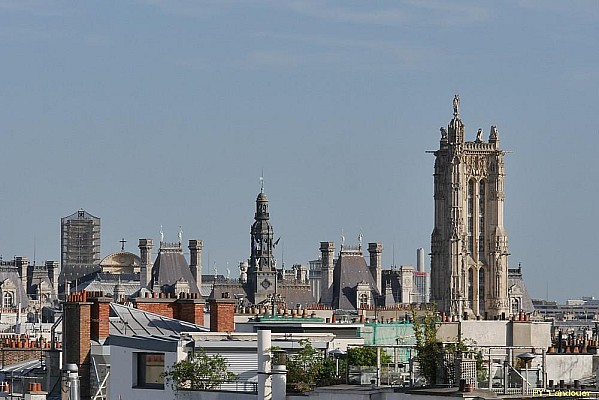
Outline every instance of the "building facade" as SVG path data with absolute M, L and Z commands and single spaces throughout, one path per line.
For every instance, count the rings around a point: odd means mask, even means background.
M 446 130 L 442 126 L 439 149 L 433 152 L 435 156 L 434 183 L 434 227 L 431 240 L 431 290 L 432 300 L 437 303 L 439 310 L 460 316 L 466 312 L 471 315 L 497 319 L 509 315 L 510 307 L 508 295 L 508 237 L 503 224 L 504 194 L 504 151 L 500 149 L 500 145 L 497 128 L 492 125 L 487 142 L 482 138 L 483 132 L 479 129 L 474 141 L 465 141 L 465 128 L 459 114 L 459 97 L 455 95 L 453 105 L 453 117 Z

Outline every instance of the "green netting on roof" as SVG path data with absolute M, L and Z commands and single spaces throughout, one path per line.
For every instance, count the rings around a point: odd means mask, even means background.
M 416 342 L 412 323 L 395 322 L 393 323 L 366 323 L 362 329 L 357 333 L 364 339 L 364 345 L 415 345 Z M 408 362 L 410 355 L 410 348 L 399 348 L 395 350 L 392 348 L 384 348 L 388 354 L 397 354 L 400 362 Z

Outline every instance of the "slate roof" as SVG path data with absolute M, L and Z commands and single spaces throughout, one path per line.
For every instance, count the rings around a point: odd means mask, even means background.
M 112 296 L 114 293 L 115 286 L 120 283 L 113 281 L 103 281 L 95 280 L 84 283 L 78 286 L 75 290 L 79 292 L 83 290 L 88 291 L 102 291 L 105 295 Z M 120 284 L 124 291 L 124 295 L 128 297 L 133 295 L 140 290 L 140 285 L 139 280 L 134 282 L 121 282 Z
M 214 298 L 219 299 L 223 297 L 222 294 L 228 291 L 230 299 L 233 299 L 240 295 L 244 296 L 245 300 L 249 297 L 246 288 L 242 284 L 237 281 L 232 281 L 222 280 L 224 281 L 214 283 L 210 285 L 211 289 L 208 298 Z
M 347 251 L 341 250 L 339 257 L 336 262 L 334 271 L 333 282 L 333 302 L 332 306 L 334 309 L 353 310 L 357 310 L 357 302 L 356 285 L 362 281 L 370 285 L 372 296 L 376 302 L 379 294 L 376 288 L 376 284 L 372 276 L 361 251 Z
M 16 307 L 19 303 L 23 309 L 29 305 L 29 299 L 23 286 L 21 279 L 16 271 L 4 270 L 4 267 L 3 270 L 0 270 L 0 282 L 3 282 L 7 280 L 10 281 L 15 288 L 15 297 L 13 303 Z
M 288 284 L 282 283 L 277 289 L 277 291 L 286 302 L 288 308 L 295 308 L 298 303 L 304 307 L 308 305 L 315 304 L 316 301 L 308 284 Z
M 100 271 L 100 267 L 99 264 L 91 264 L 89 265 L 66 265 L 62 266 L 61 271 L 59 277 L 59 282 L 63 283 L 68 282 L 72 282 L 78 280 L 85 279 L 87 276 Z
M 522 271 L 520 267 L 516 269 L 508 269 L 508 288 L 510 288 L 511 292 L 521 297 L 522 301 L 522 310 L 526 313 L 532 313 L 535 309 L 531 298 L 526 287 L 525 283 L 523 279 Z
M 212 292 L 213 288 L 213 284 L 211 283 L 206 283 L 202 282 L 202 283 L 199 289 L 200 289 L 200 293 L 203 298 L 205 299 L 209 298 Z
M 180 247 L 178 250 L 169 249 L 167 250 L 161 248 L 152 268 L 152 279 L 154 291 L 165 286 L 172 286 L 178 281 L 182 279 L 189 283 L 191 293 L 199 293 L 196 282 L 192 275 L 187 261 L 184 256 Z

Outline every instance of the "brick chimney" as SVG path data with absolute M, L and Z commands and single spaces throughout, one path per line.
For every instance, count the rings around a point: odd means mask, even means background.
M 189 267 L 193 277 L 196 282 L 198 290 L 200 289 L 202 282 L 202 254 L 203 242 L 200 240 L 189 240 L 189 244 L 188 247 L 190 251 L 190 258 Z
M 321 276 L 321 302 L 328 305 L 332 304 L 333 298 L 334 263 L 334 258 L 335 246 L 333 242 L 320 242 L 321 260 L 322 275 Z
M 140 271 L 140 288 L 143 289 L 145 288 L 150 289 L 152 284 L 151 279 L 151 272 L 153 264 L 151 252 L 152 254 L 153 243 L 152 239 L 139 239 L 139 246 L 141 262 Z
M 90 399 L 90 371 L 91 357 L 90 353 L 91 345 L 91 313 L 92 303 L 87 302 L 87 297 L 85 292 L 71 294 L 64 306 L 63 333 L 63 354 L 64 364 L 77 364 L 79 369 L 80 381 L 80 389 L 81 399 Z
M 176 301 L 177 305 L 177 319 L 188 322 L 198 325 L 203 326 L 204 324 L 204 309 L 205 303 L 203 299 L 195 298 L 191 298 L 193 294 L 186 294 L 186 298 L 180 298 Z
M 105 339 L 109 336 L 109 325 L 110 307 L 111 299 L 109 298 L 100 297 L 98 298 L 92 299 L 91 316 L 91 339 L 103 343 Z
M 235 306 L 236 304 L 235 300 L 228 297 L 228 293 L 223 293 L 223 298 L 219 299 L 209 299 L 210 315 L 210 331 L 215 332 L 234 332 L 235 328 L 234 315 L 235 317 Z
M 368 244 L 368 249 L 370 256 L 370 263 L 369 268 L 375 282 L 379 291 L 379 293 L 382 292 L 382 255 L 383 247 L 382 243 L 378 242 L 372 242 Z

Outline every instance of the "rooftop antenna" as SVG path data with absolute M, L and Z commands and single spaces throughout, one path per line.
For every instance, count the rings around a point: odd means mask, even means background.
M 34 233 L 34 242 L 33 246 L 34 244 L 33 255 L 33 264 L 35 267 L 36 263 L 36 236 Z
M 264 191 L 264 170 L 262 167 L 262 172 L 260 178 L 260 192 L 263 193 Z
M 396 266 L 395 263 L 395 244 L 393 241 L 392 248 L 392 266 L 394 270 Z

